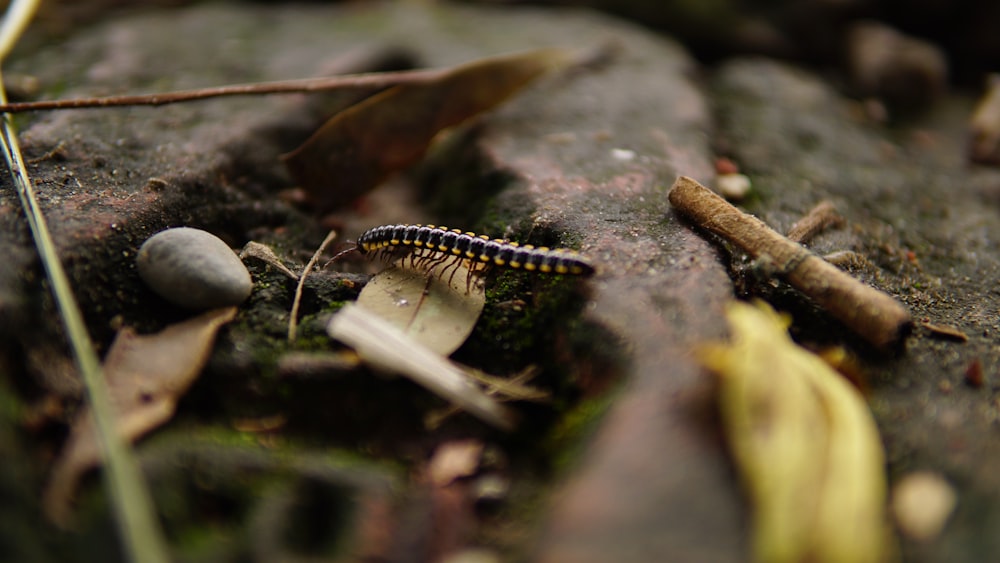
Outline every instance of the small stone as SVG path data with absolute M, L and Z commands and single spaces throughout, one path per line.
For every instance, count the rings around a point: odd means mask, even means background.
M 939 535 L 956 505 L 957 496 L 952 486 L 939 474 L 927 471 L 919 471 L 902 477 L 894 488 L 892 498 L 892 509 L 901 532 L 910 538 L 920 541 L 930 541 Z
M 616 160 L 626 162 L 630 161 L 635 160 L 636 156 L 636 152 L 631 150 L 618 148 L 612 148 L 611 151 L 611 156 Z
M 965 372 L 965 380 L 968 385 L 974 388 L 981 388 L 985 381 L 982 365 L 978 358 L 974 358 L 968 365 Z
M 739 173 L 739 166 L 731 159 L 724 157 L 717 157 L 715 161 L 715 166 L 716 174 L 720 175 L 733 174 Z
M 252 282 L 249 272 L 233 250 L 219 238 L 203 230 L 182 227 L 165 230 L 154 235 L 141 246 L 137 258 L 137 267 L 140 276 L 153 291 L 170 302 L 189 309 L 202 310 L 240 304 L 251 294 Z
M 752 187 L 751 182 L 749 177 L 743 174 L 737 173 L 732 173 L 728 174 L 720 174 L 716 176 L 715 186 L 720 195 L 726 199 L 732 201 L 739 201 L 746 197 Z

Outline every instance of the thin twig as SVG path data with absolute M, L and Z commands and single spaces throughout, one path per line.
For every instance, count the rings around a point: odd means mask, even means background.
M 404 84 L 426 83 L 438 79 L 448 71 L 447 69 L 424 69 L 404 71 L 352 74 L 327 77 L 231 85 L 153 94 L 147 94 L 10 103 L 0 104 L 0 112 L 15 113 L 33 111 L 132 106 L 155 106 L 227 96 L 303 93 L 333 90 L 377 90 Z
M 115 428 L 115 415 L 99 362 L 65 271 L 59 259 L 44 216 L 41 211 L 18 144 L 17 135 L 8 114 L 4 114 L 1 124 L 3 152 L 20 199 L 41 260 L 51 284 L 53 294 L 64 323 L 76 361 L 85 383 L 106 464 L 105 484 L 110 495 L 117 522 L 129 559 L 138 562 L 166 563 L 169 559 L 165 541 L 156 519 L 150 494 L 135 459 Z M 10 6 L 0 29 L 0 60 L 5 58 L 32 16 L 38 4 L 37 0 L 16 0 Z M 0 75 L 0 103 L 7 103 L 6 95 Z
M 480 371 L 465 367 L 462 368 L 467 376 L 486 386 L 485 393 L 499 402 L 526 401 L 541 403 L 551 401 L 551 395 L 550 391 L 526 385 L 541 371 L 537 366 L 532 365 L 509 378 L 493 376 Z M 446 420 L 462 411 L 461 407 L 450 405 L 441 409 L 429 412 L 424 418 L 425 427 L 430 431 L 439 428 Z
M 691 178 L 681 176 L 676 181 L 668 196 L 672 206 L 687 217 L 699 227 L 715 233 L 741 248 L 755 258 L 764 256 L 770 258 L 777 267 L 777 271 L 793 286 L 874 345 L 885 349 L 899 345 L 912 328 L 911 316 L 904 306 L 889 295 L 850 276 L 798 244 L 777 233 L 757 218 L 742 212 Z
M 436 81 L 449 74 L 454 69 L 444 68 L 350 74 L 326 77 L 230 85 L 162 93 L 10 103 L 0 104 L 0 112 L 15 113 L 36 111 L 133 106 L 155 106 L 227 96 L 261 95 L 303 93 L 336 90 L 361 90 L 374 91 L 400 85 L 421 84 Z M 570 69 L 589 69 L 599 67 L 614 59 L 620 51 L 620 45 L 612 41 L 578 53 Z
M 789 228 L 786 237 L 792 241 L 801 244 L 808 244 L 812 238 L 829 228 L 842 226 L 845 220 L 837 211 L 833 203 L 829 201 L 821 201 Z
M 337 235 L 336 231 L 330 231 L 326 237 L 304 268 L 298 280 L 290 315 L 288 327 L 288 342 L 293 344 L 296 338 L 298 313 L 305 281 L 308 275 L 330 243 L 335 239 Z

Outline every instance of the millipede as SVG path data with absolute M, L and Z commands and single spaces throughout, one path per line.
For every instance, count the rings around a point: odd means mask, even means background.
M 365 255 L 392 253 L 398 250 L 410 252 L 411 264 L 429 269 L 445 263 L 445 269 L 457 265 L 464 260 L 487 267 L 492 266 L 550 274 L 588 276 L 595 272 L 595 267 L 573 249 L 537 247 L 463 231 L 442 226 L 413 224 L 394 224 L 375 227 L 362 234 L 357 241 L 356 250 Z

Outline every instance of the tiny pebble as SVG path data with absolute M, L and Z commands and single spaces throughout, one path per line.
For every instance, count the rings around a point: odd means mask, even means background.
M 729 174 L 720 174 L 716 176 L 715 186 L 718 192 L 727 200 L 742 200 L 749 192 L 752 186 L 749 177 L 743 174 L 735 173 Z
M 612 148 L 611 151 L 611 156 L 616 160 L 625 162 L 634 160 L 637 156 L 636 152 L 631 150 L 618 148 Z
M 876 97 L 890 106 L 924 107 L 944 93 L 947 87 L 949 70 L 947 57 L 938 46 L 875 21 L 859 20 L 850 25 L 846 32 L 847 64 L 858 92 L 865 96 Z
M 739 173 L 739 166 L 732 160 L 725 157 L 718 157 L 715 161 L 715 170 L 718 175 L 731 174 Z
M 965 373 L 965 380 L 968 385 L 974 388 L 981 388 L 985 381 L 982 365 L 978 358 L 974 358 L 967 367 Z
M 243 263 L 228 245 L 216 236 L 198 229 L 182 227 L 165 230 L 154 235 L 141 246 L 136 259 L 139 275 L 152 290 L 165 299 L 179 306 L 195 310 L 202 310 L 240 304 L 249 296 L 252 289 L 252 281 L 249 273 Z
M 925 471 L 920 471 L 904 476 L 894 487 L 892 497 L 892 509 L 901 532 L 907 536 L 919 541 L 929 541 L 938 536 L 944 527 L 957 502 L 957 496 L 951 485 L 942 477 L 936 473 Z

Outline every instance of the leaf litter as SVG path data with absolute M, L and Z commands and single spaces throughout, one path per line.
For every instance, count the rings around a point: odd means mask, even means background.
M 510 380 L 491 376 L 451 363 L 446 357 L 462 345 L 472 332 L 485 305 L 485 294 L 480 265 L 449 261 L 426 268 L 406 267 L 410 256 L 403 256 L 376 275 L 365 285 L 355 304 L 346 305 L 328 324 L 329 335 L 354 348 L 354 357 L 376 369 L 405 376 L 451 402 L 451 407 L 430 413 L 424 423 L 429 428 L 436 428 L 447 418 L 463 409 L 492 425 L 505 429 L 513 427 L 514 416 L 499 404 L 505 401 L 547 401 L 551 397 L 547 391 L 526 385 L 537 373 L 530 369 Z M 304 369 L 324 373 L 357 367 L 357 359 L 345 363 L 338 359 L 328 366 L 330 353 L 291 356 L 285 354 L 286 370 Z M 263 245 L 257 245 L 268 251 L 255 250 L 254 255 L 270 261 L 281 261 Z M 332 231 L 310 260 L 310 265 L 315 263 L 334 236 Z M 298 281 L 300 289 L 310 269 L 308 264 Z M 293 304 L 293 319 L 297 307 Z M 296 303 L 301 294 L 297 290 Z
M 119 331 L 103 363 L 103 368 L 115 416 L 115 428 L 122 438 L 133 441 L 169 420 L 173 414 L 178 400 L 198 377 L 209 357 L 218 329 L 236 316 L 236 306 L 209 311 L 196 317 L 172 325 L 157 333 L 140 336 L 129 326 Z M 83 472 L 101 464 L 101 447 L 90 408 L 85 406 L 72 425 L 70 436 L 55 464 L 43 498 L 44 510 L 53 521 L 64 526 L 70 523 L 72 498 Z
M 330 335 L 352 345 L 364 362 L 405 376 L 451 402 L 449 408 L 427 414 L 424 425 L 431 429 L 438 427 L 447 417 L 464 410 L 493 425 L 505 429 L 513 427 L 513 416 L 499 404 L 505 400 L 547 400 L 547 392 L 523 385 L 533 374 L 504 385 L 502 378 L 492 378 L 450 362 L 446 357 L 459 348 L 472 332 L 485 305 L 484 284 L 476 266 L 464 262 L 440 264 L 425 271 L 404 267 L 408 257 L 401 257 L 393 265 L 373 277 L 358 296 L 357 308 L 386 322 L 400 332 L 391 366 L 386 365 L 385 350 L 377 346 L 352 343 L 344 338 L 345 329 L 338 314 L 330 324 Z M 484 392 L 477 383 L 486 385 Z
M 472 480 L 481 472 L 487 447 L 483 442 L 473 439 L 447 441 L 439 445 L 417 473 L 415 486 L 421 491 L 420 498 L 425 505 L 426 521 L 420 524 L 426 530 L 420 558 L 427 561 L 454 560 L 465 560 L 460 554 L 468 544 L 474 533 L 475 511 L 475 491 Z
M 556 69 L 596 62 L 605 55 L 580 57 L 563 50 L 551 49 L 489 58 L 439 72 L 439 79 L 395 86 L 336 115 L 297 150 L 285 157 L 288 168 L 322 211 L 349 201 L 420 158 L 437 134 L 496 106 L 538 77 Z M 360 307 L 349 306 L 330 323 L 329 334 L 355 347 L 363 360 L 382 369 L 401 372 L 486 422 L 505 430 L 514 427 L 514 415 L 482 391 L 462 370 L 443 357 L 461 346 L 475 325 L 485 301 L 482 283 L 473 283 L 464 265 L 458 266 L 445 285 L 442 277 L 396 267 L 375 278 L 362 302 L 380 311 L 405 332 L 402 336 Z M 105 371 L 117 420 L 115 428 L 124 439 L 134 440 L 170 419 L 180 398 L 207 362 L 217 329 L 235 316 L 236 308 L 214 310 L 154 334 L 140 336 L 127 327 L 118 333 L 105 361 Z M 100 445 L 89 408 L 85 408 L 71 427 L 71 434 L 57 462 L 42 501 L 52 520 L 65 525 L 70 521 L 72 498 L 83 472 L 101 464 Z M 545 400 L 547 393 L 514 382 L 507 386 L 493 381 L 490 392 L 512 400 Z M 296 276 L 265 246 L 252 243 L 240 255 L 263 260 L 301 284 L 304 276 Z M 330 177 L 338 178 L 341 183 L 330 186 Z M 464 285 L 462 295 L 456 295 L 457 285 Z M 289 336 L 294 340 L 294 323 Z
M 545 403 L 551 401 L 552 395 L 549 390 L 526 385 L 538 375 L 540 370 L 537 366 L 530 366 L 520 372 L 510 377 L 501 377 L 490 375 L 475 369 L 467 369 L 467 375 L 480 384 L 485 386 L 485 392 L 490 396 L 501 402 L 522 401 L 540 403 Z M 438 428 L 449 418 L 460 412 L 459 407 L 451 406 L 429 412 L 424 419 L 425 428 L 432 429 Z
M 328 332 L 331 337 L 352 347 L 369 366 L 388 373 L 402 375 L 440 396 L 485 422 L 503 430 L 511 430 L 515 424 L 514 414 L 490 397 L 471 381 L 461 368 L 419 342 L 389 322 L 359 304 L 347 304 L 333 317 L 328 325 Z

